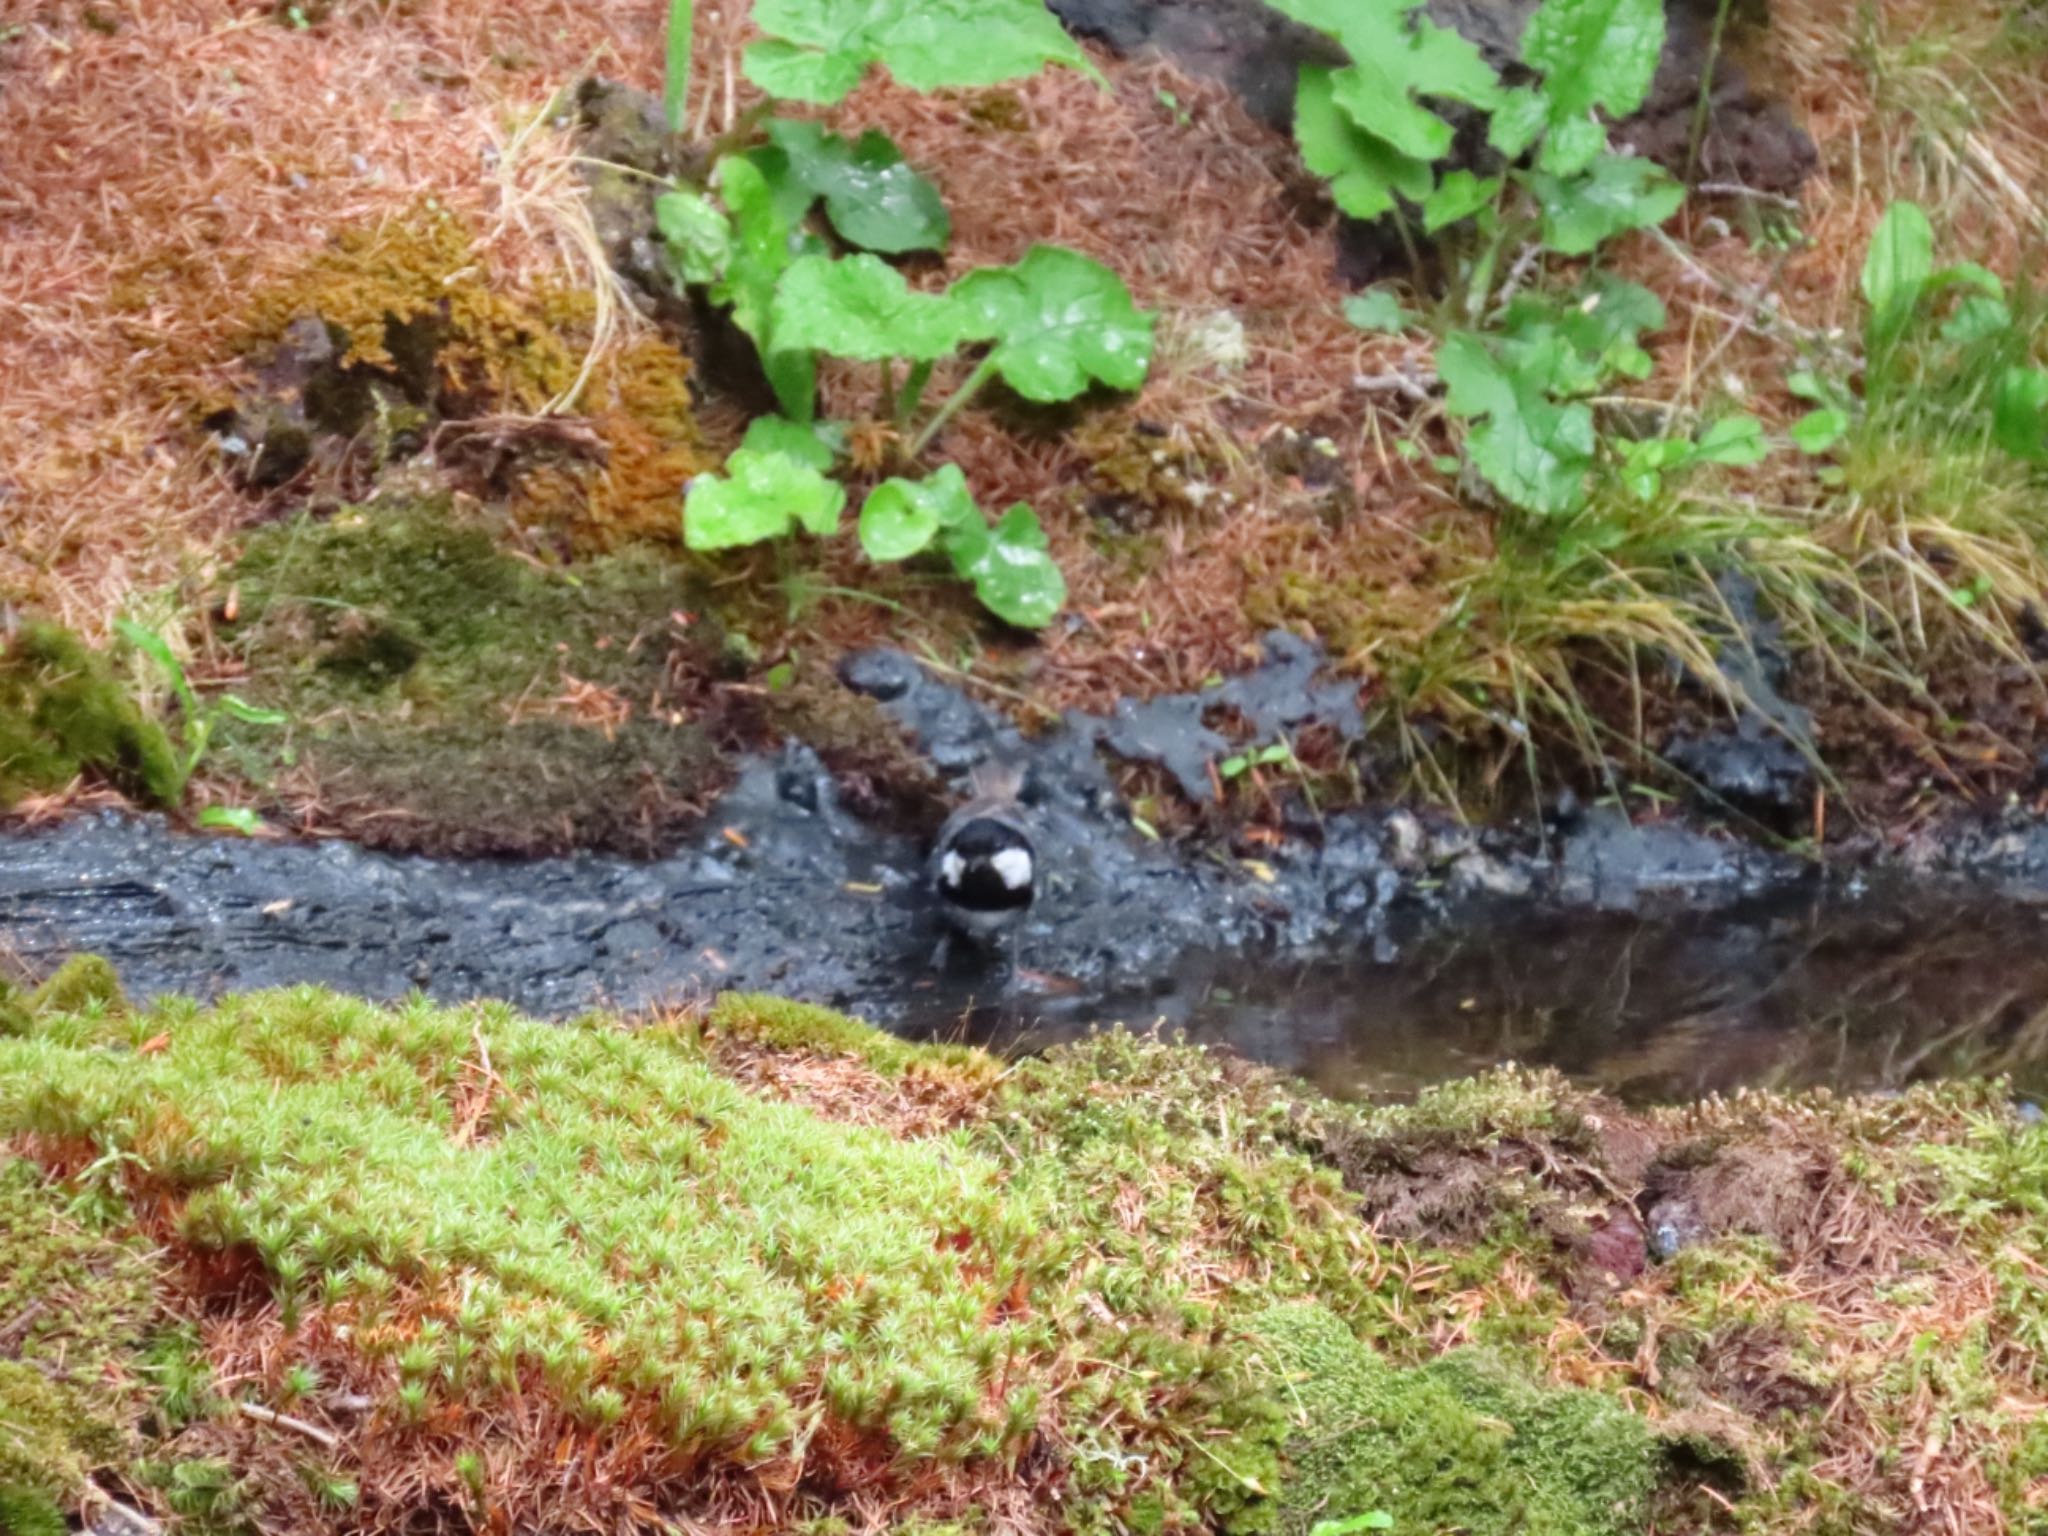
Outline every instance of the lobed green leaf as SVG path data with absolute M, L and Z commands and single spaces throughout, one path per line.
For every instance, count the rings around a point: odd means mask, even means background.
M 1329 181 L 1332 198 L 1343 212 L 1365 221 L 1381 217 L 1397 208 L 1398 197 L 1419 203 L 1434 189 L 1434 173 L 1428 162 L 1401 153 L 1359 127 L 1335 102 L 1335 70 L 1304 67 L 1297 90 L 1294 135 L 1307 168 Z
M 1561 256 L 1587 255 L 1618 234 L 1659 224 L 1676 212 L 1684 201 L 1684 189 L 1655 163 L 1642 158 L 1601 153 L 1581 176 L 1561 177 L 1538 170 L 1528 181 L 1541 206 L 1543 243 Z
M 799 526 L 820 537 L 835 533 L 845 501 L 845 489 L 809 464 L 779 452 L 743 447 L 730 455 L 724 475 L 702 475 L 692 482 L 686 495 L 683 517 L 685 546 L 698 551 L 722 550 L 783 538 Z
M 837 103 L 877 63 L 901 83 L 917 91 L 990 85 L 1031 75 L 1047 64 L 1064 64 L 1095 75 L 1084 54 L 1040 0 L 756 0 L 752 19 L 769 38 L 748 48 L 742 62 L 747 78 L 772 96 L 824 104 Z
M 1666 27 L 1663 0 L 1545 0 L 1528 22 L 1522 37 L 1522 60 L 1542 75 L 1538 90 L 1545 104 L 1547 133 L 1537 169 L 1565 178 L 1585 172 L 1607 146 L 1607 136 L 1594 114 L 1620 119 L 1641 108 L 1663 49 Z
M 1075 252 L 1038 244 L 1014 267 L 974 271 L 955 286 L 950 297 L 959 310 L 960 338 L 994 341 L 988 364 L 1019 394 L 1038 403 L 1074 399 L 1095 381 L 1123 391 L 1135 391 L 1144 383 L 1152 354 L 1154 317 L 1137 309 L 1124 283 L 1109 269 Z
M 799 257 L 780 279 L 771 308 L 771 330 L 778 347 L 813 350 L 856 361 L 878 362 L 901 357 L 925 363 L 949 354 L 959 345 L 968 317 L 953 296 L 912 292 L 901 274 L 875 255 L 858 254 L 837 259 L 816 255 Z

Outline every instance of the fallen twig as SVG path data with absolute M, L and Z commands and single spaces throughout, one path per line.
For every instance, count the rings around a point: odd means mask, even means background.
M 314 1441 L 330 1451 L 338 1449 L 340 1444 L 339 1437 L 327 1430 L 300 1419 L 281 1414 L 256 1404 L 244 1401 L 238 1404 L 238 1409 L 244 1416 L 260 1423 L 294 1432 Z

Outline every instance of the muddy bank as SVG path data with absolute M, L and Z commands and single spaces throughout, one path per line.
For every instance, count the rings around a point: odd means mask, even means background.
M 923 847 L 851 814 L 815 753 L 793 745 L 774 758 L 752 759 L 680 851 L 644 864 L 592 855 L 529 861 L 400 859 L 345 845 L 190 839 L 155 820 L 96 817 L 17 837 L 0 872 L 0 939 L 33 966 L 80 949 L 108 954 L 132 990 L 214 992 L 310 980 L 381 998 L 420 988 L 441 999 L 496 995 L 551 1016 L 605 1002 L 632 1009 L 731 988 L 767 988 L 896 1022 L 945 1014 L 1005 982 L 969 962 L 938 979 L 929 970 L 938 932 L 923 891 Z M 1070 1002 L 1163 982 L 1191 952 L 1365 950 L 1392 958 L 1402 924 L 1443 919 L 1470 901 L 1534 899 L 1571 906 L 1629 908 L 1666 899 L 1706 903 L 1799 879 L 1797 862 L 1670 827 L 1635 828 L 1603 811 L 1579 817 L 1541 848 L 1524 837 L 1426 825 L 1408 812 L 1345 814 L 1245 859 L 1214 846 L 1182 851 L 1142 836 L 1112 784 L 1104 754 L 1159 765 L 1202 799 L 1216 742 L 1204 716 L 1228 708 L 1270 735 L 1355 711 L 1349 691 L 1319 683 L 1313 652 L 1277 636 L 1267 666 L 1200 695 L 1166 696 L 1102 717 L 1073 713 L 1061 728 L 1028 741 L 1001 717 L 892 651 L 850 657 L 844 676 L 904 725 L 920 754 L 956 785 L 992 754 L 1021 762 L 1044 867 L 1042 898 L 1021 935 L 1018 989 L 1050 988 Z
M 904 726 L 918 753 L 954 785 L 990 756 L 1020 761 L 1042 852 L 1044 897 L 1021 933 L 1018 971 L 958 958 L 940 975 L 920 841 L 849 812 L 833 777 L 806 747 L 751 760 L 684 848 L 651 863 L 586 855 L 529 861 L 401 858 L 346 845 L 189 838 L 157 820 L 99 816 L 13 837 L 0 868 L 0 941 L 32 970 L 84 949 L 108 955 L 132 992 L 222 993 L 308 981 L 371 997 L 502 998 L 549 1017 L 605 1004 L 635 1009 L 755 988 L 852 1010 L 903 1031 L 1036 1045 L 1114 1018 L 1142 1027 L 1161 1021 L 1347 1092 L 1405 1089 L 1506 1058 L 1547 1061 L 1636 1097 L 1681 1097 L 1746 1082 L 1895 1084 L 1950 1070 L 2026 1067 L 2047 989 L 2048 835 L 2015 830 L 1931 841 L 1917 869 L 1890 859 L 1879 876 L 1823 875 L 1802 861 L 1674 823 L 1636 825 L 1607 807 L 1563 814 L 1541 829 L 1479 832 L 1398 810 L 1334 815 L 1277 844 L 1176 846 L 1147 839 L 1112 786 L 1108 758 L 1155 763 L 1200 799 L 1215 750 L 1204 717 L 1224 708 L 1268 733 L 1342 721 L 1351 696 L 1318 682 L 1314 653 L 1276 637 L 1265 667 L 1216 688 L 1068 721 L 1034 739 L 894 651 L 851 657 L 843 674 Z M 1971 851 L 1992 877 L 1973 886 L 1958 878 Z

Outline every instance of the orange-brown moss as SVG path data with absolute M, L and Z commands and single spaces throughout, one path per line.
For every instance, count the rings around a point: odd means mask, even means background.
M 296 318 L 317 314 L 345 345 L 344 364 L 410 377 L 432 388 L 457 415 L 463 407 L 536 412 L 574 383 L 583 352 L 567 325 L 565 307 L 497 288 L 468 223 L 430 198 L 377 225 L 343 230 L 295 275 L 256 292 L 251 303 L 243 346 L 253 353 L 273 343 Z M 419 350 L 431 346 L 431 369 Z
M 554 410 L 586 418 L 597 444 L 590 453 L 524 452 L 496 470 L 526 521 L 564 530 L 579 547 L 603 549 L 631 540 L 677 538 L 679 497 L 688 478 L 715 465 L 703 447 L 690 388 L 691 362 L 672 342 L 651 333 L 632 334 L 608 347 L 584 370 L 598 333 L 597 304 L 590 292 L 551 283 L 522 293 L 499 281 L 466 222 L 428 199 L 373 227 L 346 230 L 291 278 L 262 289 L 252 301 L 241 346 L 258 356 L 301 316 L 318 315 L 343 349 L 342 366 L 395 384 L 447 420 L 489 415 L 536 416 Z

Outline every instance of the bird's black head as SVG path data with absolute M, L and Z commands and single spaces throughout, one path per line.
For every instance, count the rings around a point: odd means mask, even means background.
M 1030 837 L 1005 815 L 972 816 L 951 829 L 935 851 L 935 877 L 940 897 L 968 911 L 995 913 L 1020 910 L 1032 904 L 1036 880 L 1036 856 Z

